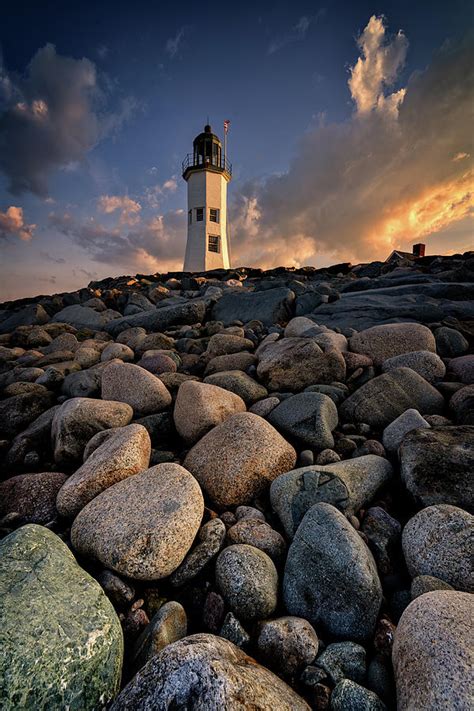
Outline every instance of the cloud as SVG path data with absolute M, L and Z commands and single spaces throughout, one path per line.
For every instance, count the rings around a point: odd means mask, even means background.
M 473 202 L 472 161 L 472 94 L 474 81 L 469 38 L 457 43 L 446 43 L 423 72 L 415 72 L 401 90 L 391 88 L 405 57 L 406 41 L 400 33 L 387 41 L 381 18 L 371 18 L 359 41 L 361 56 L 350 73 L 349 86 L 354 102 L 354 114 L 343 123 L 330 123 L 320 120 L 301 139 L 287 172 L 243 187 L 234 200 L 231 212 L 234 264 L 257 264 L 268 267 L 284 264 L 318 264 L 344 260 L 354 262 L 385 258 L 393 248 L 409 249 L 412 243 L 443 231 L 448 241 L 449 229 L 472 213 Z M 370 66 L 374 77 L 364 77 Z
M 69 213 L 49 213 L 49 225 L 71 239 L 82 248 L 96 261 L 102 263 L 119 265 L 129 272 L 138 271 L 165 271 L 169 269 L 181 269 L 185 246 L 186 222 L 184 209 L 170 211 L 153 218 L 127 231 L 119 224 L 110 228 L 105 227 L 93 218 L 85 221 L 79 220 Z
M 9 237 L 16 237 L 23 241 L 30 241 L 36 228 L 36 224 L 27 224 L 24 220 L 23 209 L 20 207 L 11 206 L 4 212 L 0 212 L 0 239 L 6 239 Z
M 8 75 L 4 68 L 0 67 L 1 86 L 4 106 L 0 111 L 0 169 L 8 179 L 10 192 L 17 194 L 29 191 L 43 197 L 47 195 L 49 178 L 56 170 L 80 163 L 101 138 L 113 131 L 118 130 L 136 108 L 136 101 L 130 97 L 124 98 L 117 112 L 104 111 L 106 95 L 99 85 L 95 65 L 86 58 L 78 60 L 57 54 L 54 45 L 48 44 L 34 55 L 24 76 Z
M 171 59 L 175 58 L 179 51 L 188 27 L 184 26 L 179 29 L 174 37 L 170 37 L 167 41 L 165 45 L 165 52 L 169 55 Z
M 316 23 L 325 13 L 325 9 L 321 8 L 315 15 L 309 17 L 307 16 L 301 16 L 294 26 L 290 30 L 287 34 L 275 38 L 270 44 L 267 49 L 267 54 L 270 55 L 277 52 L 289 44 L 304 40 L 311 25 Z
M 145 199 L 150 207 L 153 209 L 158 209 L 160 205 L 160 199 L 170 193 L 174 193 L 178 188 L 178 183 L 175 175 L 174 175 L 162 183 L 151 186 L 145 189 Z
M 46 261 L 52 262 L 56 264 L 63 264 L 67 263 L 65 258 L 57 257 L 54 256 L 49 253 L 44 251 L 40 251 L 40 257 Z
M 103 195 L 98 200 L 98 210 L 105 214 L 110 214 L 119 211 L 120 215 L 119 222 L 122 225 L 127 225 L 131 226 L 139 223 L 141 218 L 140 219 L 141 204 L 127 196 L 113 196 Z

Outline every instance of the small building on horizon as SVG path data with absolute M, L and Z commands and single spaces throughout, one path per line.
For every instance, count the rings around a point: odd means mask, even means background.
M 425 244 L 421 243 L 413 244 L 412 252 L 407 252 L 399 250 L 393 250 L 390 255 L 386 258 L 385 263 L 389 263 L 400 260 L 405 259 L 413 260 L 417 258 L 425 256 Z

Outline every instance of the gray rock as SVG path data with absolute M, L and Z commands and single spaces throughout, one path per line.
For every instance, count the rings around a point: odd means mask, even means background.
M 20 516 L 20 520 L 24 523 L 46 524 L 57 518 L 56 501 L 57 493 L 67 479 L 67 475 L 57 472 L 39 472 L 41 473 L 23 474 L 12 477 L 0 483 L 0 519 L 10 514 L 16 513 Z
M 391 464 L 384 458 L 373 455 L 366 455 L 354 459 L 341 461 L 326 465 L 315 465 L 296 469 L 281 475 L 272 482 L 270 490 L 270 498 L 272 507 L 277 513 L 285 530 L 286 535 L 291 539 L 306 513 L 314 504 L 322 502 L 331 504 L 348 515 L 366 506 L 383 486 L 391 479 L 393 471 Z
M 318 658 L 316 664 L 326 672 L 333 685 L 336 685 L 344 679 L 349 679 L 360 684 L 364 683 L 366 676 L 366 652 L 364 647 L 356 643 L 347 641 L 343 642 L 329 644 Z
M 382 364 L 382 372 L 388 372 L 400 367 L 406 367 L 410 368 L 416 372 L 429 382 L 432 383 L 442 379 L 446 373 L 446 366 L 437 354 L 429 351 L 413 351 L 413 352 L 401 354 L 387 359 Z
M 421 595 L 409 605 L 403 614 L 396 630 L 392 656 L 397 690 L 397 710 L 402 711 L 431 711 L 435 709 L 455 709 L 459 711 L 469 711 L 472 707 L 472 649 L 471 636 L 474 613 L 473 596 L 463 592 L 437 591 Z
M 170 601 L 165 603 L 153 617 L 143 631 L 135 643 L 133 651 L 133 666 L 136 671 L 143 667 L 151 658 L 163 650 L 167 646 L 187 636 L 187 616 L 185 610 L 181 604 L 174 601 Z
M 448 365 L 448 372 L 451 378 L 459 382 L 469 385 L 474 383 L 474 354 L 469 354 L 450 359 Z
M 263 551 L 273 560 L 275 564 L 279 564 L 284 558 L 286 551 L 286 544 L 284 538 L 268 524 L 264 521 L 254 518 L 241 518 L 236 524 L 229 528 L 227 533 L 228 541 L 232 544 L 248 544 Z
M 474 425 L 474 385 L 469 385 L 459 389 L 451 398 L 449 404 L 450 409 L 454 415 L 454 418 L 457 424 L 462 425 Z
M 247 322 L 251 320 L 259 320 L 265 325 L 270 326 L 276 323 L 284 323 L 288 321 L 291 315 L 295 298 L 295 293 L 284 287 L 257 292 L 227 291 L 217 302 L 212 309 L 212 316 L 214 320 L 222 321 L 224 325 L 228 325 L 235 321 Z
M 126 403 L 132 407 L 135 415 L 140 416 L 159 412 L 171 404 L 171 395 L 160 379 L 139 366 L 131 363 L 124 363 L 115 361 L 108 364 L 102 373 L 101 390 L 103 400 L 114 400 Z
M 272 397 L 267 397 L 255 403 L 249 407 L 249 412 L 260 416 L 266 418 L 271 411 L 281 402 L 277 397 L 271 396 Z
M 239 370 L 233 371 L 221 371 L 208 376 L 204 380 L 204 382 L 210 384 L 220 387 L 237 395 L 244 401 L 247 406 L 251 405 L 257 401 L 267 397 L 268 393 L 266 389 L 247 374 Z
M 269 616 L 275 611 L 277 604 L 278 574 L 272 561 L 266 554 L 252 546 L 243 544 L 228 546 L 220 553 L 216 562 L 216 583 L 221 593 L 231 609 L 238 618 L 244 620 L 251 620 L 262 619 Z
M 313 339 L 301 338 L 284 338 L 274 343 L 268 343 L 258 349 L 257 354 L 259 361 L 257 368 L 258 377 L 263 381 L 270 391 L 298 391 L 310 385 L 317 383 L 327 384 L 345 379 L 346 368 L 344 359 L 339 351 L 330 351 L 325 354 Z
M 283 584 L 283 594 L 286 608 L 290 614 L 303 617 L 332 637 L 361 641 L 371 638 L 382 601 L 382 591 L 373 557 L 359 535 L 343 515 L 334 507 L 324 502 L 315 505 L 307 512 L 296 533 L 288 553 Z
M 36 324 L 40 325 L 49 322 L 49 315 L 41 305 L 42 304 L 30 304 L 14 312 L 6 311 L 4 312 L 6 317 L 0 321 L 0 334 L 6 334 L 12 332 L 20 326 Z
M 330 448 L 334 446 L 334 440 L 332 432 L 337 426 L 338 422 L 337 408 L 331 398 L 324 394 L 308 392 L 298 394 L 286 399 L 270 412 L 268 416 L 268 421 L 279 430 L 290 437 L 295 438 L 306 445 L 320 449 Z
M 283 676 L 293 677 L 305 666 L 312 663 L 318 652 L 319 643 L 317 635 L 314 629 L 307 620 L 297 617 L 286 616 L 263 622 L 257 641 L 257 646 L 261 659 L 268 666 Z
M 98 560 L 108 568 L 133 579 L 144 580 L 156 580 L 169 576 L 182 562 L 192 543 L 201 523 L 204 507 L 201 491 L 195 479 L 182 467 L 176 464 L 159 464 L 144 472 L 128 478 L 107 489 L 96 497 L 82 509 L 74 521 L 71 531 L 71 541 L 75 549 L 82 555 Z
M 223 332 L 212 335 L 208 343 L 204 356 L 210 359 L 220 356 L 238 353 L 245 350 L 253 350 L 254 346 L 253 342 L 250 340 L 241 336 L 229 333 Z
M 224 620 L 224 622 L 220 631 L 219 636 L 230 641 L 238 647 L 243 649 L 250 643 L 250 636 L 246 631 L 238 619 L 234 616 L 232 612 L 228 612 Z
M 16 711 L 20 709 L 58 709 L 75 708 L 93 711 L 106 706 L 119 691 L 123 653 L 123 638 L 119 621 L 112 606 L 96 581 L 80 567 L 67 547 L 54 533 L 41 526 L 30 524 L 15 531 L 0 542 L 0 590 L 2 598 L 0 613 L 0 693 L 3 711 Z
M 170 582 L 172 585 L 179 586 L 198 575 L 201 571 L 217 554 L 223 545 L 226 533 L 226 529 L 224 523 L 218 518 L 214 518 L 203 525 L 199 531 L 199 542 L 185 558 L 181 564 L 170 577 Z
M 109 309 L 99 312 L 89 307 L 76 304 L 64 308 L 53 316 L 51 320 L 53 322 L 69 324 L 79 329 L 85 328 L 96 331 L 102 331 L 110 323 L 115 320 L 121 320 L 121 316 L 119 312 Z
M 368 545 L 375 559 L 379 573 L 385 575 L 393 574 L 400 568 L 401 548 L 401 537 L 402 527 L 398 520 L 394 518 L 386 511 L 380 507 L 370 507 L 364 517 L 361 529 L 367 540 Z
M 66 376 L 62 382 L 61 392 L 69 398 L 82 397 L 88 397 L 95 398 L 100 394 L 101 384 L 102 368 L 91 368 L 71 373 Z
M 40 393 L 34 392 L 27 392 L 9 397 L 0 401 L 0 437 L 13 438 L 28 426 L 53 405 L 54 401 L 54 394 L 48 391 Z
M 108 570 L 105 570 L 97 576 L 97 579 L 109 599 L 111 600 L 115 607 L 122 608 L 131 604 L 135 597 L 135 589 L 123 580 L 117 575 Z
M 223 508 L 236 505 L 249 503 L 266 489 L 272 480 L 284 471 L 291 469 L 296 461 L 296 452 L 266 420 L 250 413 L 239 413 L 232 416 L 206 434 L 188 453 L 183 464 L 196 478 L 216 505 Z
M 116 428 L 97 434 L 95 438 L 105 435 L 105 441 L 92 451 L 82 466 L 71 475 L 62 487 L 57 496 L 57 507 L 60 514 L 67 517 L 75 517 L 83 507 L 96 496 L 109 487 L 124 479 L 147 469 L 149 465 L 151 450 L 151 442 L 147 430 L 139 424 L 131 424 L 124 427 Z M 92 439 L 88 446 L 92 444 Z
M 310 711 L 310 706 L 288 686 L 274 674 L 257 663 L 229 641 L 209 634 L 196 634 L 167 646 L 161 653 L 153 657 L 125 688 L 112 705 L 111 711 L 124 711 L 128 709 L 143 711 L 150 709 L 157 711 L 170 711 L 181 708 L 196 711 L 213 711 L 254 709 L 260 711 Z
M 442 358 L 452 358 L 463 355 L 469 349 L 469 344 L 465 337 L 458 331 L 452 328 L 446 327 L 440 327 L 434 331 L 436 342 L 436 347 L 437 351 Z
M 380 365 L 389 358 L 415 351 L 427 351 L 436 352 L 435 338 L 429 328 L 419 323 L 400 323 L 394 324 L 379 325 L 359 332 L 350 338 L 350 351 L 366 355 L 373 359 L 375 365 Z
M 134 358 L 134 353 L 132 349 L 128 346 L 124 344 L 116 343 L 112 342 L 107 345 L 104 349 L 101 354 L 100 360 L 103 362 L 107 362 L 114 359 L 118 359 L 127 362 L 133 362 Z
M 331 695 L 331 711 L 386 711 L 387 707 L 374 692 L 348 679 L 344 679 L 337 684 Z
M 111 334 L 115 336 L 128 329 L 138 327 L 144 328 L 150 332 L 158 332 L 165 331 L 172 326 L 179 324 L 193 324 L 203 321 L 206 311 L 206 305 L 203 300 L 197 299 L 195 300 L 186 300 L 133 315 L 120 318 L 108 324 L 105 329 Z
M 237 353 L 217 356 L 211 359 L 207 365 L 205 371 L 205 376 L 224 371 L 232 371 L 237 370 L 246 371 L 251 366 L 255 364 L 257 360 L 254 354 L 246 352 L 239 352 Z
M 412 600 L 428 592 L 431 592 L 439 590 L 455 590 L 452 586 L 436 577 L 428 575 L 419 575 L 414 578 L 411 585 L 411 594 Z
M 37 417 L 28 427 L 15 437 L 7 454 L 5 463 L 7 467 L 15 467 L 23 465 L 27 454 L 33 450 L 41 453 L 45 449 L 49 448 L 52 421 L 56 412 L 60 406 L 56 405 L 50 408 Z
M 51 429 L 51 433 L 54 449 L 55 462 L 59 464 L 72 462 L 80 459 L 87 443 L 97 432 L 114 427 L 122 427 L 129 424 L 133 415 L 132 408 L 125 403 L 84 398 L 75 398 L 65 401 L 54 415 Z
M 240 505 L 236 508 L 235 513 L 235 517 L 237 521 L 248 519 L 256 519 L 262 521 L 266 521 L 264 513 L 255 507 L 251 506 Z
M 340 408 L 340 417 L 347 422 L 364 422 L 375 428 L 384 428 L 409 408 L 418 409 L 422 414 L 442 414 L 444 407 L 444 400 L 441 394 L 431 385 L 419 375 L 409 368 L 398 368 L 388 373 L 385 373 L 368 381 L 343 402 Z
M 406 434 L 411 431 L 421 428 L 430 428 L 429 424 L 416 409 L 409 408 L 386 427 L 383 432 L 383 444 L 386 450 L 393 453 L 397 451 Z
M 474 571 L 472 565 L 472 544 L 474 532 L 474 516 L 459 508 L 448 505 L 435 505 L 423 509 L 410 519 L 403 530 L 402 539 L 403 550 L 408 569 L 412 577 L 420 575 L 429 575 L 434 576 L 448 583 L 458 590 L 474 593 Z
M 399 451 L 402 478 L 408 490 L 424 506 L 435 504 L 450 504 L 474 511 L 473 473 L 474 469 L 474 426 L 447 427 L 443 426 L 430 429 L 421 429 L 410 432 L 404 438 Z

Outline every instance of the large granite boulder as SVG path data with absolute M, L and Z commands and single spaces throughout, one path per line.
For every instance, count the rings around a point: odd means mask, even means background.
M 26 392 L 12 396 L 0 401 L 0 438 L 4 437 L 9 438 L 14 437 L 28 426 L 53 405 L 54 401 L 54 394 L 48 391 L 40 392 Z
M 98 583 L 78 565 L 73 555 L 59 537 L 44 527 L 30 524 L 15 531 L 0 542 L 0 592 L 2 599 L 0 610 L 0 690 L 1 706 L 4 711 L 51 709 L 80 709 L 93 711 L 105 707 L 118 692 L 120 685 L 123 650 L 122 630 L 114 609 Z
M 380 365 L 389 358 L 414 351 L 427 351 L 436 352 L 436 345 L 435 338 L 430 329 L 420 323 L 400 323 L 380 325 L 361 331 L 350 338 L 349 342 L 351 351 L 369 356 L 376 365 Z
M 338 415 L 336 406 L 331 398 L 324 394 L 313 392 L 303 392 L 286 399 L 271 411 L 267 418 L 270 423 L 286 435 L 310 447 L 322 450 L 334 446 L 333 430 L 338 426 Z
M 104 368 L 101 381 L 101 392 L 103 400 L 111 400 L 128 403 L 133 409 L 134 413 L 137 417 L 159 412 L 171 404 L 171 395 L 160 379 L 139 365 L 117 361 L 112 361 Z
M 359 535 L 342 513 L 330 504 L 320 503 L 314 505 L 305 515 L 290 546 L 286 563 L 283 585 L 283 595 L 286 608 L 290 614 L 305 618 L 317 629 L 332 637 L 355 641 L 364 641 L 372 638 L 382 601 L 382 590 L 373 556 Z
M 120 319 L 121 315 L 119 312 L 109 309 L 99 312 L 90 307 L 76 304 L 67 306 L 53 316 L 51 322 L 67 323 L 79 329 L 84 328 L 97 331 L 102 331 L 112 321 Z
M 407 488 L 415 498 L 424 506 L 435 504 L 452 504 L 474 512 L 474 490 L 473 483 L 474 461 L 474 426 L 467 425 L 458 427 L 444 426 L 427 429 L 419 429 L 409 432 L 402 441 L 399 452 L 402 478 Z
M 282 474 L 273 481 L 270 488 L 270 496 L 272 507 L 279 517 L 288 538 L 292 538 L 307 511 L 315 504 L 323 502 L 331 504 L 346 514 L 351 514 L 368 505 L 382 487 L 390 481 L 393 471 L 392 465 L 385 458 L 371 454 L 326 465 L 314 465 L 298 468 Z
M 115 336 L 130 328 L 142 327 L 151 332 L 160 332 L 165 331 L 173 325 L 182 324 L 193 324 L 203 321 L 206 311 L 206 305 L 204 301 L 200 299 L 193 300 L 185 300 L 162 307 L 117 319 L 107 325 L 105 330 Z
M 311 338 L 284 338 L 278 341 L 262 345 L 257 352 L 259 360 L 257 371 L 258 376 L 270 391 L 299 391 L 310 385 L 319 383 L 328 384 L 337 381 L 344 381 L 346 372 L 345 362 L 341 353 L 336 350 L 324 352 L 318 344 Z
M 444 398 L 438 391 L 418 374 L 409 368 L 402 367 L 376 377 L 365 383 L 343 402 L 340 408 L 341 418 L 347 422 L 361 422 L 366 423 L 376 428 L 385 428 L 405 411 L 411 408 L 417 409 L 422 415 L 433 414 L 442 414 L 444 407 Z
M 56 501 L 57 493 L 67 480 L 67 476 L 59 472 L 40 472 L 36 473 L 21 474 L 10 478 L 0 483 L 0 519 L 15 512 L 23 523 L 33 523 L 46 525 L 57 517 Z
M 397 710 L 402 711 L 432 711 L 444 709 L 452 709 L 458 711 L 471 711 L 473 689 L 472 678 L 472 621 L 474 617 L 474 599 L 471 594 L 440 590 L 424 594 L 414 600 L 405 610 L 396 629 L 392 655 L 397 691 Z
M 67 479 L 57 496 L 57 507 L 60 514 L 69 517 L 74 517 L 92 499 L 110 486 L 128 477 L 148 469 L 151 451 L 151 444 L 150 437 L 145 427 L 139 424 L 131 424 L 125 427 L 115 428 L 98 433 L 88 445 L 88 449 L 96 438 L 100 438 L 101 443 L 88 457 L 82 466 Z
M 249 710 L 258 711 L 309 711 L 309 705 L 278 677 L 258 663 L 229 641 L 209 634 L 196 634 L 169 645 L 149 661 L 124 689 L 111 707 L 111 711 L 145 711 L 150 708 L 156 711 L 170 711 L 178 709 L 192 709 L 196 711 L 222 711 L 226 709 L 237 711 Z
M 232 416 L 206 434 L 188 453 L 183 464 L 196 478 L 215 504 L 219 507 L 225 507 L 249 503 L 266 489 L 272 480 L 280 474 L 293 468 L 296 461 L 296 453 L 292 446 L 264 419 L 251 413 L 239 413 Z
M 144 580 L 157 580 L 168 576 L 180 565 L 191 546 L 200 525 L 204 510 L 204 503 L 199 485 L 192 475 L 179 465 L 170 463 L 156 465 L 146 471 L 121 481 L 107 489 L 90 501 L 78 514 L 71 529 L 71 541 L 75 549 L 82 555 L 99 561 L 106 567 L 133 579 Z
M 237 320 L 245 323 L 256 319 L 268 326 L 278 323 L 286 323 L 291 317 L 295 296 L 291 290 L 284 287 L 280 287 L 257 292 L 227 291 L 217 302 L 214 306 L 212 312 L 212 318 L 228 325 Z

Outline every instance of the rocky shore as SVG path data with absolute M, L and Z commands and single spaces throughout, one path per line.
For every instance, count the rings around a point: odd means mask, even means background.
M 474 256 L 473 252 L 449 257 L 427 257 L 318 269 L 254 269 L 110 278 L 73 292 L 0 304 L 0 592 L 0 696 L 3 711 L 72 709 L 245 711 L 380 711 L 469 710 L 472 702 L 473 535 L 474 407 Z

